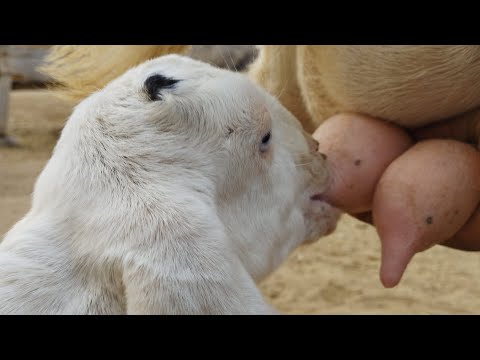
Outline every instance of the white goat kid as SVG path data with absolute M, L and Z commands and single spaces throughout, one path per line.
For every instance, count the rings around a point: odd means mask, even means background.
M 327 163 L 295 118 L 275 99 L 241 75 L 181 56 L 169 55 L 149 61 L 131 69 L 83 101 L 75 108 L 64 129 L 52 156 L 36 182 L 31 210 L 7 234 L 0 246 L 0 314 L 261 314 L 275 312 L 264 300 L 255 283 L 273 270 L 300 244 L 332 232 L 340 213 L 320 199 L 329 182 Z

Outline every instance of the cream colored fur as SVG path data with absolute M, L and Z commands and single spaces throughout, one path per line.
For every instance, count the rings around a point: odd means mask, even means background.
M 251 66 L 249 72 L 250 78 L 280 100 L 301 122 L 310 133 L 326 118 L 341 111 L 361 112 L 378 117 L 409 127 L 416 127 L 426 123 L 455 116 L 480 106 L 480 47 L 468 45 L 434 45 L 314 46 L 275 45 L 261 47 L 260 56 Z M 122 71 L 142 59 L 146 59 L 154 55 L 188 51 L 187 47 L 174 47 L 161 45 L 148 47 L 120 46 L 114 51 L 109 47 L 95 47 L 94 51 L 87 46 L 80 46 L 73 48 L 58 47 L 53 50 L 50 65 L 45 66 L 45 72 L 67 86 L 71 95 L 77 99 L 84 98 L 95 86 L 100 86 L 110 79 L 105 73 L 109 70 Z M 102 63 L 98 69 L 97 62 Z
M 52 156 L 36 182 L 31 210 L 7 234 L 0 246 L 0 314 L 267 314 L 275 312 L 263 299 L 255 283 L 276 268 L 293 249 L 305 241 L 315 240 L 334 230 L 339 213 L 327 204 L 311 197 L 322 193 L 328 184 L 329 175 L 325 160 L 316 150 L 316 144 L 302 129 L 300 123 L 276 100 L 241 74 L 219 69 L 185 57 L 170 55 L 144 63 L 131 69 L 82 101 L 69 118 Z M 175 85 L 155 90 L 156 99 L 150 100 L 145 81 L 157 73 L 179 81 Z M 117 58 L 138 60 L 138 56 L 129 56 L 127 48 L 116 53 Z M 108 65 L 91 68 L 96 75 L 105 74 Z M 90 76 L 77 84 L 98 87 Z M 156 53 L 144 48 L 134 48 L 145 54 Z M 102 55 L 92 48 L 90 54 Z M 270 132 L 271 141 L 263 141 Z M 115 72 L 128 67 L 123 64 Z
M 110 45 L 84 45 L 80 46 L 70 45 L 65 45 L 61 46 L 54 46 L 48 57 L 49 65 L 42 68 L 50 77 L 59 82 L 61 92 L 66 97 L 78 100 L 99 89 L 112 80 L 123 73 L 128 69 L 145 61 L 165 54 L 174 53 L 182 54 L 187 52 L 191 47 L 187 45 L 162 45 L 162 47 L 146 45 L 130 45 L 126 46 Z M 122 59 L 122 61 L 117 61 L 114 59 Z

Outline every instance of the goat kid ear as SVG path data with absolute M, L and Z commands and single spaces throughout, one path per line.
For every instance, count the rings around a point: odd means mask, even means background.
M 148 96 L 151 101 L 155 101 L 162 100 L 161 91 L 164 89 L 171 89 L 179 80 L 168 78 L 160 74 L 156 74 L 151 76 L 145 81 L 144 86 L 146 92 Z

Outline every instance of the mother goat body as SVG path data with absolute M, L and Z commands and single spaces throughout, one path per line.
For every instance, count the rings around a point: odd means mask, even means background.
M 311 133 L 326 119 L 339 112 L 357 112 L 387 120 L 402 126 L 413 128 L 444 119 L 454 118 L 463 113 L 478 108 L 480 103 L 480 46 L 466 45 L 324 45 L 317 46 L 302 45 L 261 45 L 258 58 L 249 66 L 247 73 L 250 79 L 279 99 L 282 104 L 299 119 L 306 130 Z M 152 57 L 170 53 L 187 53 L 189 46 L 182 45 L 156 45 L 140 46 L 130 45 L 86 46 L 58 46 L 54 47 L 47 65 L 43 71 L 61 84 L 70 98 L 81 99 L 130 67 Z

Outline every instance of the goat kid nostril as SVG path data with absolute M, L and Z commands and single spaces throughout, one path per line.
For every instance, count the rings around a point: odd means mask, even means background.
M 308 141 L 309 149 L 311 153 L 315 153 L 318 152 L 319 146 L 319 142 L 312 138 L 309 138 Z
M 323 153 L 319 153 L 321 152 L 317 153 L 322 157 L 323 160 L 326 160 L 327 159 L 327 155 Z

